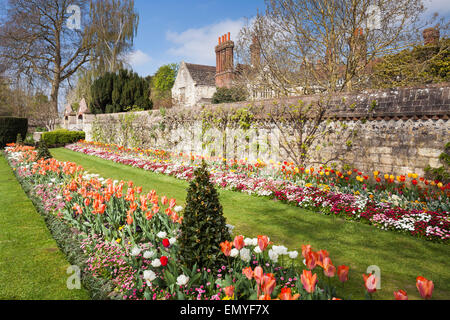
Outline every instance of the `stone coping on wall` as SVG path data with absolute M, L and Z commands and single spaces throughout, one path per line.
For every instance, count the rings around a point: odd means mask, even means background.
M 340 94 L 330 100 L 324 118 L 334 120 L 369 120 L 373 121 L 390 120 L 426 120 L 431 119 L 435 120 L 442 119 L 446 120 L 450 119 L 450 83 L 442 83 L 438 84 L 432 84 L 415 87 L 396 88 L 379 90 L 367 90 L 357 93 L 350 93 Z M 319 95 L 309 95 L 284 98 L 221 104 L 206 104 L 189 107 L 174 107 L 166 110 L 167 114 L 174 116 L 183 114 L 183 121 L 195 120 L 202 110 L 209 109 L 214 110 L 220 108 L 231 110 L 235 109 L 255 107 L 256 117 L 262 120 L 268 118 L 267 114 L 273 108 L 279 106 L 287 106 L 297 104 L 301 101 L 306 105 L 324 98 Z M 137 116 L 150 116 L 154 118 L 162 118 L 160 110 L 152 110 L 148 111 L 140 111 L 132 113 Z M 96 115 L 98 117 L 116 118 L 130 113 L 117 113 Z

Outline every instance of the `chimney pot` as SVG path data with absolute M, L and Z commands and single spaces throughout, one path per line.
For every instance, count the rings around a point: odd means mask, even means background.
M 228 33 L 228 41 L 232 40 L 231 39 L 231 36 L 229 31 Z

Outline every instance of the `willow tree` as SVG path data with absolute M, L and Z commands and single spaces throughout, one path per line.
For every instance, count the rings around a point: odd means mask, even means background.
M 395 1 L 373 0 L 266 0 L 266 9 L 264 14 L 259 14 L 241 30 L 237 46 L 237 59 L 240 64 L 238 79 L 246 85 L 253 97 L 273 97 L 280 98 L 316 94 L 316 99 L 307 102 L 303 101 L 296 103 L 280 103 L 268 115 L 281 133 L 280 146 L 290 159 L 298 163 L 307 163 L 312 145 L 332 134 L 343 137 L 343 134 L 326 123 L 326 110 L 336 103 L 335 99 L 339 93 L 356 91 L 368 87 L 372 66 L 382 57 L 410 47 L 421 40 L 423 27 L 429 23 L 421 19 L 425 9 L 422 0 L 399 0 Z
M 95 70 L 100 73 L 107 72 L 114 72 L 124 67 L 126 56 L 133 47 L 133 40 L 138 30 L 139 17 L 134 7 L 134 0 L 98 0 L 91 2 L 90 14 L 92 23 L 92 27 L 95 31 L 94 38 L 95 45 L 93 51 L 93 59 L 92 63 Z

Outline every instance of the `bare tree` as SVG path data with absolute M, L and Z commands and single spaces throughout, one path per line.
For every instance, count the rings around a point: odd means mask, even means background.
M 331 93 L 359 89 L 367 84 L 367 69 L 378 58 L 411 46 L 421 40 L 421 30 L 425 24 L 420 18 L 425 9 L 421 0 L 402 0 L 394 1 L 372 0 L 266 0 L 266 15 L 259 15 L 241 30 L 240 39 L 237 46 L 238 58 L 242 64 L 253 66 L 242 70 L 247 72 L 246 80 L 251 80 L 271 89 L 279 96 L 296 95 L 321 91 Z M 259 52 L 256 59 L 250 48 L 256 47 Z
M 398 0 L 394 1 L 376 0 L 266 0 L 266 10 L 263 16 L 259 14 L 242 29 L 237 45 L 237 59 L 239 63 L 239 75 L 237 79 L 247 86 L 252 97 L 269 97 L 278 98 L 316 94 L 316 99 L 283 105 L 282 98 L 268 115 L 280 133 L 280 147 L 284 153 L 296 163 L 303 164 L 310 159 L 311 147 L 326 136 L 334 134 L 343 138 L 342 125 L 330 126 L 325 115 L 332 105 L 335 109 L 337 94 L 360 90 L 370 85 L 369 78 L 371 67 L 382 56 L 402 50 L 418 42 L 422 35 L 421 30 L 426 23 L 421 20 L 421 15 L 425 9 L 421 0 Z M 343 108 L 347 103 L 340 101 Z
M 55 112 L 58 112 L 58 95 L 62 83 L 70 77 L 84 64 L 89 61 L 90 52 L 92 45 L 92 30 L 89 26 L 88 19 L 88 0 L 9 0 L 8 4 L 7 17 L 2 23 L 0 36 L 1 56 L 18 73 L 27 75 L 31 79 L 44 79 L 51 84 L 50 98 Z M 75 4 L 80 10 L 80 18 L 84 25 L 70 29 L 67 23 L 68 19 L 73 17 L 75 11 L 70 11 Z

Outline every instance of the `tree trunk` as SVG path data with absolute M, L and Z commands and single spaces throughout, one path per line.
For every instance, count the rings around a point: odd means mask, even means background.
M 52 88 L 50 97 L 51 99 L 51 103 L 53 107 L 55 114 L 56 116 L 58 113 L 58 99 L 60 83 L 59 80 L 59 76 L 57 75 L 55 75 L 54 79 L 52 82 Z

